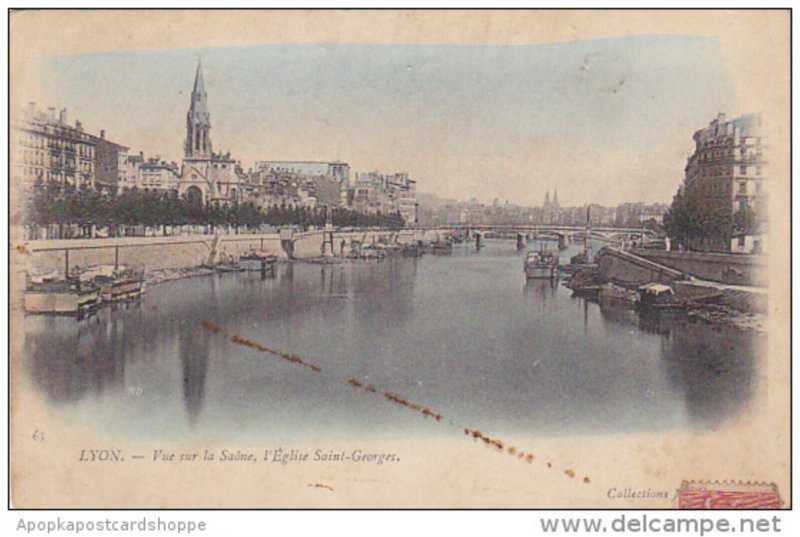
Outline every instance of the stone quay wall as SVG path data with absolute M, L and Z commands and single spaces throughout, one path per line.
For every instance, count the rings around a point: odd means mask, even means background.
M 278 234 L 253 234 L 249 235 L 209 235 L 165 237 L 113 238 L 98 239 L 29 241 L 18 246 L 16 251 L 24 257 L 26 270 L 35 273 L 43 273 L 55 270 L 63 272 L 68 251 L 70 268 L 114 263 L 118 251 L 119 264 L 143 265 L 147 271 L 191 268 L 220 260 L 222 254 L 237 257 L 251 250 L 270 250 L 285 257 Z M 215 256 L 210 260 L 213 251 Z
M 252 250 L 270 251 L 285 259 L 289 257 L 289 249 L 294 259 L 318 258 L 323 255 L 323 243 L 325 239 L 330 240 L 330 232 L 317 230 L 303 233 L 294 233 L 289 240 L 277 233 L 255 234 L 190 235 L 159 237 L 133 237 L 57 240 L 38 240 L 21 242 L 14 245 L 16 254 L 22 258 L 24 270 L 34 273 L 46 273 L 55 270 L 63 272 L 68 251 L 70 268 L 114 263 L 116 254 L 120 264 L 143 265 L 146 271 L 173 269 L 185 269 L 222 261 L 230 257 L 236 258 Z M 334 253 L 339 254 L 342 240 L 346 242 L 345 253 L 349 252 L 352 240 L 367 245 L 382 241 L 403 245 L 413 244 L 418 240 L 435 240 L 444 233 L 436 230 L 402 230 L 398 231 L 366 230 L 339 231 L 333 230 Z
M 631 253 L 662 265 L 666 266 L 702 279 L 732 285 L 767 286 L 766 270 L 768 259 L 762 255 L 727 254 L 700 252 L 671 252 L 654 250 L 634 249 Z
M 676 281 L 683 279 L 684 274 L 679 271 L 656 263 L 634 254 L 610 248 L 604 248 L 598 252 L 595 261 L 599 266 L 602 276 L 617 283 L 636 286 L 647 283 L 656 282 L 671 285 Z

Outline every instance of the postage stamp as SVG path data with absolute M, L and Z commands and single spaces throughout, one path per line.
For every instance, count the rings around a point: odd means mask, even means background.
M 783 503 L 780 498 L 777 486 L 773 483 L 702 481 L 683 481 L 677 495 L 678 508 L 683 509 L 777 509 L 781 508 Z

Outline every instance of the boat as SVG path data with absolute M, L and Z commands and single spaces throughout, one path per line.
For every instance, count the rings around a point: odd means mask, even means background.
M 417 245 L 408 245 L 402 248 L 402 255 L 405 257 L 420 257 L 424 252 L 422 248 Z
M 552 279 L 556 277 L 558 265 L 558 257 L 552 253 L 546 251 L 546 249 L 543 249 L 538 252 L 528 252 L 524 262 L 524 271 L 528 279 Z
M 603 284 L 603 279 L 599 275 L 597 270 L 582 268 L 573 274 L 565 286 L 572 290 L 575 295 L 587 298 L 592 298 L 597 299 L 601 288 Z
M 243 270 L 250 271 L 274 270 L 279 256 L 271 252 L 258 251 L 254 250 L 242 255 L 239 259 L 239 265 Z
M 589 264 L 589 259 L 588 252 L 585 250 L 575 255 L 570 258 L 570 265 L 584 265 Z
M 100 296 L 98 288 L 91 282 L 83 282 L 77 277 L 60 277 L 50 274 L 45 276 L 32 276 L 28 277 L 24 299 L 24 309 L 26 313 L 41 314 L 73 314 L 80 315 L 93 309 L 98 305 Z
M 386 253 L 384 250 L 376 248 L 372 246 L 368 246 L 361 249 L 359 257 L 362 259 L 383 259 L 386 257 Z
M 246 269 L 236 262 L 227 262 L 225 263 L 217 264 L 215 267 L 216 270 L 221 273 L 234 272 L 242 272 Z
M 683 301 L 676 298 L 674 289 L 668 285 L 657 283 L 649 283 L 638 287 L 639 300 L 637 304 L 640 311 L 677 312 L 687 311 L 687 304 Z
M 379 242 L 375 244 L 374 243 L 373 248 L 384 253 L 385 257 L 386 256 L 394 255 L 402 252 L 403 246 L 396 244 L 391 244 Z
M 144 269 L 140 266 L 129 266 L 99 265 L 82 270 L 78 276 L 81 282 L 92 283 L 98 288 L 102 303 L 109 303 L 138 298 L 144 293 L 145 286 L 144 277 Z
M 443 241 L 437 240 L 431 244 L 430 249 L 432 254 L 451 254 L 453 250 L 452 242 L 448 240 Z
M 589 253 L 585 250 L 570 258 L 570 263 L 566 265 L 560 265 L 559 270 L 567 274 L 576 274 L 582 271 L 596 271 L 599 269 L 599 265 L 595 264 L 589 262 Z
M 601 308 L 606 308 L 610 307 L 614 308 L 631 309 L 635 307 L 639 299 L 638 293 L 613 284 L 605 284 L 599 289 L 598 297 Z

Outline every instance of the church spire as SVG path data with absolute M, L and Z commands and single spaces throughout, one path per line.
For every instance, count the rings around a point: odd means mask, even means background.
M 189 158 L 210 158 L 212 151 L 210 136 L 210 115 L 207 108 L 207 96 L 205 91 L 201 59 L 199 59 L 196 72 L 189 110 L 187 114 L 185 156 Z
M 554 189 L 554 194 L 552 204 L 554 208 L 559 208 L 558 198 L 557 193 L 557 189 Z
M 193 90 L 193 95 L 198 93 L 205 94 L 202 67 L 202 59 L 200 58 L 197 65 L 196 73 Z

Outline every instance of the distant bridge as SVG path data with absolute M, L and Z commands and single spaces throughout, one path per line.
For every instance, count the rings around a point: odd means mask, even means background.
M 540 235 L 550 235 L 554 238 L 563 237 L 568 238 L 578 236 L 582 236 L 587 233 L 587 228 L 583 226 L 555 225 L 512 225 L 468 224 L 453 224 L 449 225 L 437 226 L 436 229 L 458 231 L 510 233 L 518 233 Z M 634 240 L 655 237 L 656 233 L 652 230 L 645 228 L 624 228 L 601 226 L 590 226 L 588 230 L 588 236 L 592 239 L 612 243 L 616 243 L 622 240 Z

